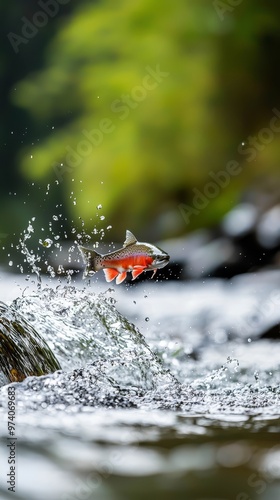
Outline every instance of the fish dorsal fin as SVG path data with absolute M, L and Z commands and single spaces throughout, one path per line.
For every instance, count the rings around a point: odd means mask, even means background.
M 126 239 L 123 245 L 123 247 L 126 247 L 131 245 L 137 243 L 137 240 L 133 234 L 128 230 L 126 230 Z

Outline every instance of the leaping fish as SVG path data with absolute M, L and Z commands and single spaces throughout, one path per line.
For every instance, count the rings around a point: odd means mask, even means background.
M 86 266 L 84 273 L 84 277 L 91 275 L 102 269 L 104 270 L 106 281 L 109 282 L 116 278 L 116 284 L 122 283 L 127 276 L 127 272 L 131 271 L 133 280 L 143 272 L 149 270 L 154 270 L 152 278 L 158 269 L 163 267 L 168 263 L 170 258 L 168 254 L 159 248 L 151 244 L 142 242 L 138 242 L 135 236 L 128 230 L 126 232 L 126 238 L 122 248 L 113 252 L 102 255 L 93 250 L 80 246 L 79 248 Z

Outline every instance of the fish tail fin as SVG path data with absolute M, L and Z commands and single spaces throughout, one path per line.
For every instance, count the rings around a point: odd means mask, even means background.
M 82 256 L 83 260 L 86 265 L 86 267 L 84 271 L 84 277 L 85 277 L 98 271 L 100 269 L 97 265 L 97 258 L 101 256 L 96 251 L 88 249 L 82 246 L 78 246 L 80 252 Z

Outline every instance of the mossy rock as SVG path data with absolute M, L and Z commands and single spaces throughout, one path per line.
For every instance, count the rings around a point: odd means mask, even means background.
M 30 324 L 12 307 L 0 302 L 0 378 L 2 374 L 9 382 L 22 381 L 28 376 L 38 376 L 54 372 L 60 368 L 59 363 L 47 344 Z

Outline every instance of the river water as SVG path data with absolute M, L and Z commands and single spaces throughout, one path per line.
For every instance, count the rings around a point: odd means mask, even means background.
M 142 498 L 218 500 L 280 500 L 280 344 L 276 326 L 280 321 L 280 271 L 271 271 L 238 276 L 229 281 L 213 279 L 190 282 L 162 282 L 149 281 L 129 286 L 110 286 L 94 279 L 88 284 L 78 278 L 70 284 L 44 279 L 40 290 L 21 276 L 1 273 L 0 299 L 10 304 L 29 321 L 47 342 L 60 362 L 62 369 L 54 374 L 38 377 L 29 377 L 23 382 L 14 384 L 16 401 L 16 492 L 7 491 L 8 454 L 7 441 L 8 389 L 12 385 L 4 385 L 0 390 L 0 435 L 2 440 L 0 459 L 0 498 L 39 500 L 134 499 Z

